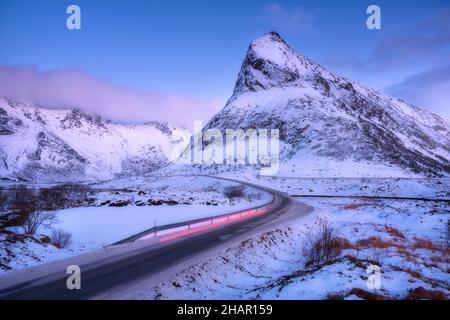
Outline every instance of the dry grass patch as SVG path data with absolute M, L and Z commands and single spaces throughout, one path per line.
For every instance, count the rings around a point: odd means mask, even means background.
M 347 210 L 353 210 L 358 209 L 365 206 L 373 205 L 373 203 L 357 203 L 353 204 L 345 205 L 343 208 Z
M 355 295 L 362 299 L 367 300 L 388 300 L 392 299 L 390 297 L 379 294 L 372 292 L 359 288 L 354 288 L 350 290 L 349 295 Z
M 390 235 L 395 238 L 399 238 L 405 240 L 406 238 L 404 234 L 399 230 L 398 229 L 391 226 L 385 226 L 385 231 Z
M 354 246 L 355 249 L 370 248 L 376 248 L 380 249 L 393 248 L 391 247 L 398 248 L 404 248 L 405 246 L 396 242 L 390 241 L 386 241 L 378 237 L 373 236 L 366 239 L 362 239 L 356 242 Z
M 428 290 L 422 287 L 418 287 L 414 289 L 410 289 L 408 294 L 406 298 L 408 300 L 448 300 L 448 297 L 444 292 L 436 290 Z
M 345 296 L 343 293 L 331 293 L 327 294 L 326 300 L 344 300 Z
M 433 256 L 429 259 L 433 262 L 436 263 L 444 263 L 449 264 L 450 262 L 450 256 L 446 255 L 445 257 L 439 256 Z
M 450 250 L 442 246 L 435 244 L 431 241 L 426 239 L 415 237 L 414 238 L 415 242 L 413 246 L 417 249 L 423 249 L 432 251 L 437 252 L 441 252 L 447 255 L 450 254 Z

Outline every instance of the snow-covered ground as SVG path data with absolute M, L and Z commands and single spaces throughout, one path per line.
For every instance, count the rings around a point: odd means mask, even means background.
M 238 180 L 250 182 L 282 191 L 292 195 L 360 196 L 371 197 L 395 197 L 418 198 L 445 199 L 450 200 L 450 178 L 439 178 L 435 179 L 425 178 L 418 178 L 414 179 L 402 178 L 335 178 L 317 177 L 307 178 L 303 177 L 261 176 L 252 176 L 249 172 L 243 171 L 234 173 L 226 172 L 221 174 L 222 177 L 233 176 Z
M 291 195 L 319 195 L 342 196 L 394 197 L 446 199 L 450 200 L 450 178 L 404 177 L 401 172 L 397 172 L 392 176 L 378 171 L 367 177 L 363 177 L 359 175 L 355 167 L 352 173 L 351 168 L 345 168 L 346 163 L 343 163 L 342 171 L 348 173 L 343 177 L 334 177 L 323 173 L 316 176 L 304 175 L 299 175 L 296 173 L 292 173 L 284 175 L 280 172 L 273 176 L 269 176 L 255 175 L 255 168 L 249 167 L 239 167 L 227 166 L 219 168 L 212 167 L 202 173 L 218 177 L 232 178 L 240 181 L 249 182 L 285 192 Z M 195 168 L 187 167 L 182 172 L 187 175 L 195 172 Z M 163 169 L 154 174 L 169 173 Z
M 224 192 L 226 187 L 239 185 L 233 182 L 204 177 L 173 177 L 168 179 L 160 178 L 152 178 L 144 182 L 134 183 L 132 179 L 127 180 L 126 191 L 107 190 L 109 182 L 95 187 L 101 188 L 102 192 L 96 192 L 94 206 L 64 209 L 54 212 L 57 220 L 48 228 L 42 228 L 38 231 L 38 235 L 32 238 L 21 234 L 20 228 L 9 228 L 4 233 L 0 229 L 0 273 L 4 271 L 21 269 L 42 263 L 77 255 L 104 247 L 149 229 L 155 226 L 159 226 L 229 213 L 255 207 L 269 203 L 273 197 L 269 194 L 251 187 L 245 187 L 243 198 L 229 199 L 225 197 Z M 44 236 L 51 237 L 52 231 L 58 229 L 72 233 L 72 242 L 67 248 L 58 249 L 46 241 Z M 124 184 L 114 183 L 124 188 Z
M 316 299 L 440 298 L 449 297 L 450 288 L 448 239 L 444 231 L 450 215 L 448 203 L 399 200 L 372 201 L 353 199 L 324 199 L 310 198 L 301 200 L 317 209 L 309 216 L 250 238 L 233 247 L 206 258 L 156 286 L 136 293 L 134 298 L 139 299 Z M 346 241 L 341 253 L 331 261 L 317 267 L 306 267 L 303 249 L 308 234 L 317 229 L 318 221 L 328 221 Z M 367 283 L 379 275 L 381 288 L 377 289 Z M 376 273 L 379 266 L 381 274 Z
M 137 299 L 308 299 L 449 298 L 450 290 L 448 235 L 444 231 L 450 215 L 448 201 L 432 201 L 343 198 L 298 198 L 316 209 L 309 215 L 250 237 L 244 241 L 205 257 L 155 286 L 144 286 L 127 298 Z M 168 177 L 143 176 L 100 183 L 92 186 L 104 191 L 95 194 L 95 207 L 65 209 L 58 212 L 59 221 L 54 227 L 73 232 L 74 242 L 68 249 L 56 249 L 52 244 L 44 244 L 18 234 L 14 235 L 17 241 L 2 247 L 2 269 L 19 269 L 45 262 L 65 258 L 96 249 L 154 226 L 219 214 L 254 206 L 270 201 L 269 196 L 248 186 L 246 198 L 231 201 L 225 198 L 223 192 L 226 187 L 236 183 L 207 177 Z M 448 199 L 449 181 L 444 179 L 349 179 L 253 177 L 245 173 L 234 176 L 238 179 L 282 190 L 291 194 L 314 195 L 419 197 Z M 320 221 L 327 221 L 345 241 L 340 253 L 330 261 L 319 266 L 307 266 L 304 250 L 308 235 L 316 231 Z M 368 282 L 378 269 L 381 288 L 373 289 Z M 5 243 L 6 235 L 0 233 L 0 242 Z M 113 205 L 126 203 L 122 208 Z M 121 191 L 107 190 L 114 187 Z

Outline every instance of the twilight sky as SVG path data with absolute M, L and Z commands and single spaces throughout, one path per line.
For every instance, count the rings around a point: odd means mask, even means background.
M 340 1 L 310 0 L 301 1 L 249 0 L 185 0 L 0 0 L 0 95 L 33 102 L 49 107 L 79 107 L 85 111 L 123 122 L 142 122 L 155 119 L 177 124 L 189 125 L 195 120 L 206 120 L 222 107 L 231 94 L 243 58 L 250 41 L 271 30 L 278 31 L 290 45 L 313 60 L 338 73 L 414 104 L 422 106 L 450 119 L 450 0 L 407 1 L 399 0 L 377 1 L 353 0 Z M 366 29 L 366 8 L 371 4 L 378 4 L 382 11 L 382 30 L 373 31 Z M 81 7 L 82 30 L 70 31 L 66 28 L 66 9 L 72 3 Z

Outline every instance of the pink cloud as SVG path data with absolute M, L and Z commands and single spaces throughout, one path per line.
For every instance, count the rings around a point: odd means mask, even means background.
M 131 123 L 141 123 L 154 120 L 191 127 L 194 120 L 206 121 L 222 107 L 221 101 L 206 101 L 168 92 L 151 92 L 118 86 L 96 79 L 85 73 L 72 70 L 41 71 L 29 66 L 12 67 L 8 66 L 0 66 L 0 96 L 27 102 L 32 102 L 45 108 L 76 108 L 86 113 L 98 115 L 110 120 Z

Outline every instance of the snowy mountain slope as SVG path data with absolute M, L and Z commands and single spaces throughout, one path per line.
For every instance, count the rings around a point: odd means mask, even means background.
M 125 125 L 115 124 L 97 117 L 93 117 L 74 110 L 53 110 L 40 108 L 33 105 L 20 103 L 0 98 L 0 177 L 41 182 L 48 181 L 74 181 L 108 179 L 118 176 L 148 172 L 167 163 L 167 157 L 174 142 L 172 133 L 175 128 L 159 123 L 150 123 L 143 125 Z
M 336 75 L 294 51 L 277 33 L 271 32 L 251 43 L 245 58 L 232 96 L 225 107 L 205 126 L 205 130 L 215 128 L 220 130 L 241 128 L 280 129 L 281 166 L 279 175 L 316 176 L 387 176 L 450 175 L 450 124 L 442 118 L 423 109 L 409 105 L 399 100 L 363 87 L 352 81 Z

